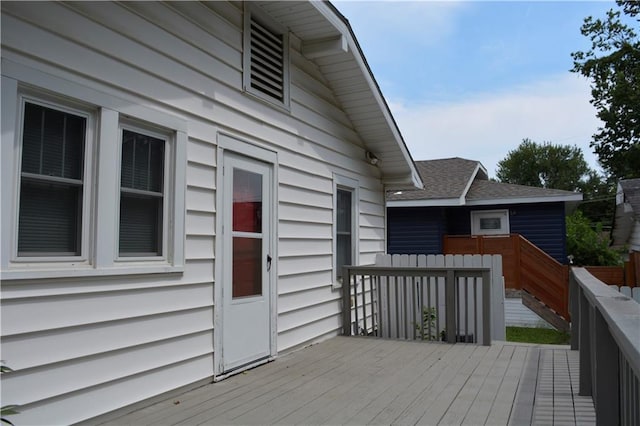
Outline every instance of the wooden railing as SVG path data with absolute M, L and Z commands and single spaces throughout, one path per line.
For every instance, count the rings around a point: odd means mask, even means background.
M 608 287 L 583 268 L 573 268 L 571 272 L 571 310 L 572 322 L 571 345 L 572 349 L 579 349 L 580 368 L 579 395 L 592 396 L 595 404 L 597 425 L 640 425 L 640 304 Z
M 506 288 L 525 290 L 553 310 L 565 320 L 569 321 L 568 296 L 568 267 L 558 262 L 525 238 L 518 234 L 501 236 L 444 236 L 444 254 L 501 254 L 503 258 L 504 275 Z
M 562 265 L 539 248 L 520 235 L 517 235 L 519 241 L 520 253 L 520 261 L 519 265 L 521 273 L 521 279 L 522 289 L 528 292 L 553 310 L 567 321 L 570 319 L 568 303 L 569 291 L 568 287 L 569 283 L 569 269 L 567 265 Z
M 499 256 L 423 256 L 393 255 L 393 262 L 391 256 L 378 257 L 376 265 L 344 267 L 343 276 L 343 335 L 355 334 L 407 340 L 440 340 L 452 343 L 463 341 L 490 345 L 492 338 L 504 341 L 504 313 L 502 283 L 492 277 L 492 272 L 501 271 L 501 260 Z M 497 311 L 497 315 L 492 315 L 493 310 Z

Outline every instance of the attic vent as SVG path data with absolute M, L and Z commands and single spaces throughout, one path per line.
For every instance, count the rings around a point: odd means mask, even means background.
M 244 64 L 244 86 L 247 91 L 257 96 L 267 100 L 288 106 L 288 42 L 286 30 L 274 22 L 258 8 L 248 6 L 245 19 Z
M 283 103 L 284 100 L 284 63 L 283 40 L 282 36 L 273 32 L 252 18 L 251 23 L 251 87 L 260 92 L 276 99 Z

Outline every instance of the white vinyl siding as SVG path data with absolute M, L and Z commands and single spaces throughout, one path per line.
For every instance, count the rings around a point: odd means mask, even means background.
M 378 169 L 365 161 L 365 147 L 317 66 L 301 55 L 295 35 L 291 33 L 289 111 L 243 93 L 243 8 L 237 2 L 114 3 L 92 2 L 52 3 L 5 2 L 2 6 L 2 58 L 3 90 L 19 83 L 99 106 L 101 116 L 115 132 L 97 129 L 99 143 L 107 137 L 113 143 L 99 145 L 98 157 L 108 154 L 119 164 L 117 127 L 125 115 L 142 124 L 155 124 L 175 137 L 176 146 L 183 146 L 184 179 L 168 196 L 183 200 L 184 232 L 167 236 L 175 246 L 183 246 L 184 258 L 178 269 L 146 266 L 150 261 L 113 260 L 117 253 L 117 222 L 112 209 L 97 212 L 97 219 L 109 224 L 95 229 L 94 242 L 111 238 L 108 248 L 89 244 L 103 273 L 69 276 L 53 269 L 25 280 L 2 278 L 1 325 L 2 359 L 18 373 L 3 378 L 3 404 L 24 404 L 25 409 L 12 419 L 17 424 L 56 422 L 73 423 L 176 388 L 212 378 L 214 361 L 214 289 L 220 277 L 215 278 L 217 135 L 224 132 L 278 153 L 277 252 L 277 347 L 281 353 L 340 333 L 340 292 L 333 290 L 333 173 L 358 181 L 360 202 L 357 230 L 361 236 L 358 263 L 373 263 L 375 251 L 384 252 L 384 193 Z M 117 178 L 109 191 L 95 191 L 96 202 L 118 205 L 119 189 Z M 5 118 L 15 124 L 14 106 L 3 97 L 3 140 Z M 2 145 L 2 158 L 15 156 L 8 143 Z M 8 181 L 2 168 L 2 197 Z M 96 179 L 113 172 L 99 168 Z M 8 229 L 3 215 L 2 230 Z M 118 269 L 117 277 L 107 274 Z M 9 265 L 2 263 L 3 275 Z M 34 382 L 40 389 L 30 391 Z

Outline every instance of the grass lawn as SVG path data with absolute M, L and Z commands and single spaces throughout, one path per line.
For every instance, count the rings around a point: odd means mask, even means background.
M 519 342 L 545 344 L 570 344 L 570 334 L 565 332 L 559 331 L 554 329 L 540 328 L 516 327 L 508 327 L 506 329 L 506 340 L 512 342 Z

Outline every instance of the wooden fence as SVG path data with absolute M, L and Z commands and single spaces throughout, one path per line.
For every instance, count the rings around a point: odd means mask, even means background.
M 359 334 L 387 338 L 415 340 L 443 340 L 449 342 L 480 342 L 486 345 L 495 340 L 505 340 L 504 313 L 504 290 L 501 273 L 502 268 L 500 256 L 388 255 L 377 255 L 375 266 L 346 266 L 343 275 L 346 279 L 343 285 L 343 335 Z
M 526 291 L 537 298 L 563 318 L 569 321 L 568 296 L 568 276 L 569 270 L 567 265 L 562 265 L 543 251 L 520 235 L 514 234 L 501 236 L 445 236 L 443 250 L 445 254 L 501 254 L 503 259 L 503 271 L 505 282 L 505 287 L 509 289 L 521 289 Z
M 629 260 L 625 262 L 623 266 L 585 266 L 585 268 L 596 278 L 606 284 L 611 285 L 633 287 L 640 287 L 640 252 L 634 252 L 629 254 Z

